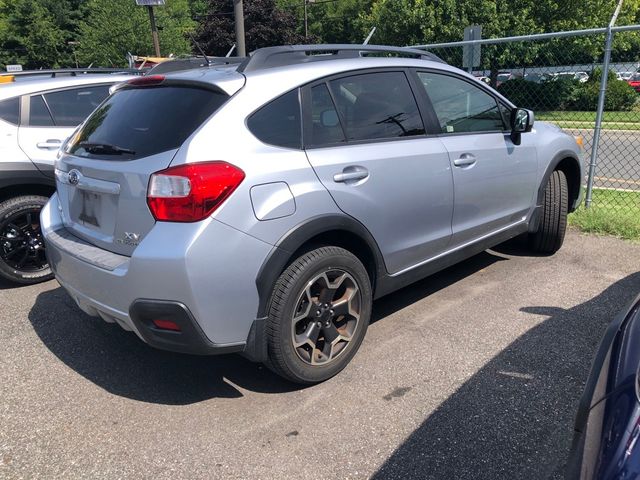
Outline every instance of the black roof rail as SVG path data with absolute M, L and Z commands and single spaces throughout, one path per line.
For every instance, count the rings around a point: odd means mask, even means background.
M 29 70 L 14 72 L 0 72 L 0 76 L 15 76 L 13 77 L 47 75 L 54 78 L 58 75 L 71 76 L 76 76 L 80 74 L 96 74 L 100 73 L 107 74 L 123 73 L 130 74 L 143 74 L 145 70 L 126 68 L 95 68 L 69 68 L 53 69 Z
M 288 65 L 317 61 L 362 57 L 362 53 L 393 53 L 397 55 L 407 56 L 444 63 L 446 63 L 431 52 L 414 48 L 373 45 L 349 44 L 320 44 L 318 45 L 300 45 L 278 46 L 263 48 L 253 51 L 238 68 L 238 72 L 247 72 Z

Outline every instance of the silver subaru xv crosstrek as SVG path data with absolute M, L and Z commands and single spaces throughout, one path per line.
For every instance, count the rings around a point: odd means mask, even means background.
M 527 236 L 532 251 L 550 255 L 562 246 L 567 216 L 580 202 L 582 177 L 581 152 L 576 140 L 555 126 L 533 120 L 533 112 L 517 107 L 485 84 L 424 51 L 378 46 L 325 45 L 273 47 L 257 50 L 249 58 L 163 75 L 148 75 L 122 84 L 74 133 L 61 150 L 56 166 L 57 192 L 42 211 L 41 220 L 50 263 L 57 279 L 84 312 L 122 326 L 156 348 L 195 354 L 239 352 L 300 384 L 318 382 L 333 376 L 349 363 L 363 340 L 370 319 L 373 300 L 515 236 Z

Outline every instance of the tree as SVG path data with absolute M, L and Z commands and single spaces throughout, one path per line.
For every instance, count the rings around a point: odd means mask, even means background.
M 78 54 L 81 63 L 105 66 L 125 66 L 128 52 L 139 55 L 153 55 L 153 50 L 147 9 L 136 5 L 133 0 L 87 0 L 84 10 L 86 18 L 80 24 L 80 30 Z M 186 34 L 194 30 L 195 24 L 191 19 L 189 0 L 172 0 L 164 6 L 155 8 L 160 40 L 160 45 L 163 55 L 173 54 L 178 55 L 191 53 L 192 45 Z
M 364 15 L 369 24 L 377 25 L 376 42 L 404 45 L 424 44 L 457 41 L 462 40 L 464 28 L 470 25 L 481 25 L 483 38 L 493 38 L 606 26 L 618 0 L 520 0 L 516 2 L 509 0 L 390 0 L 374 0 L 371 10 Z M 496 85 L 497 74 L 501 68 L 514 68 L 537 65 L 545 66 L 589 63 L 602 54 L 604 40 L 602 36 L 587 36 L 531 42 L 515 42 L 506 44 L 482 46 L 482 65 L 478 68 L 491 70 L 492 83 Z M 462 47 L 454 47 L 447 49 L 433 49 L 435 53 L 454 65 L 462 66 Z M 629 0 L 619 19 L 619 24 L 628 23 L 638 15 L 639 0 Z M 629 40 L 625 46 L 622 35 L 613 47 L 632 49 Z
M 277 7 L 274 0 L 244 0 L 245 36 L 247 52 L 263 47 L 276 45 L 301 43 L 304 39 L 296 30 L 296 20 L 292 14 Z M 199 24 L 196 40 L 209 55 L 224 56 L 235 42 L 233 10 L 233 0 L 209 0 L 206 16 Z
M 309 3 L 307 8 L 308 16 L 309 38 L 306 43 L 362 43 L 372 26 L 365 22 L 364 14 L 370 10 L 373 0 L 339 0 L 326 2 Z M 278 6 L 283 9 L 292 13 L 296 18 L 297 32 L 304 35 L 304 5 L 303 0 L 278 0 Z
M 73 64 L 73 48 L 77 35 L 77 26 L 79 15 L 79 7 L 82 0 L 13 0 L 9 2 L 0 2 L 0 43 L 1 47 L 0 60 L 3 64 L 12 63 L 20 63 L 29 68 L 64 66 L 69 66 Z

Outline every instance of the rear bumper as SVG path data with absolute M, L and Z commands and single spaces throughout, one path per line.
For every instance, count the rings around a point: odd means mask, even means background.
M 41 223 L 50 265 L 57 279 L 84 312 L 134 332 L 144 341 L 157 348 L 187 353 L 204 354 L 224 353 L 243 350 L 258 308 L 258 295 L 255 280 L 259 269 L 272 246 L 212 219 L 195 224 L 158 223 L 140 243 L 131 257 L 115 254 L 96 247 L 72 235 L 63 226 L 58 205 L 58 198 L 55 194 L 41 212 Z M 183 326 L 181 333 L 161 331 L 151 324 L 149 315 L 160 315 Z

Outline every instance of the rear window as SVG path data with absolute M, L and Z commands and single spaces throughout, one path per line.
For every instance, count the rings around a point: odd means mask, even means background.
M 17 125 L 19 121 L 19 96 L 11 99 L 5 100 L 0 102 L 0 119 L 12 124 Z
M 67 152 L 81 157 L 116 160 L 131 160 L 145 157 L 178 148 L 200 125 L 229 98 L 226 94 L 194 87 L 170 86 L 157 87 L 127 88 L 116 92 L 94 111 L 67 147 Z
M 298 96 L 298 91 L 294 90 L 274 100 L 263 107 L 250 116 L 247 122 L 248 128 L 258 139 L 267 144 L 288 148 L 301 149 L 301 125 L 300 106 Z

